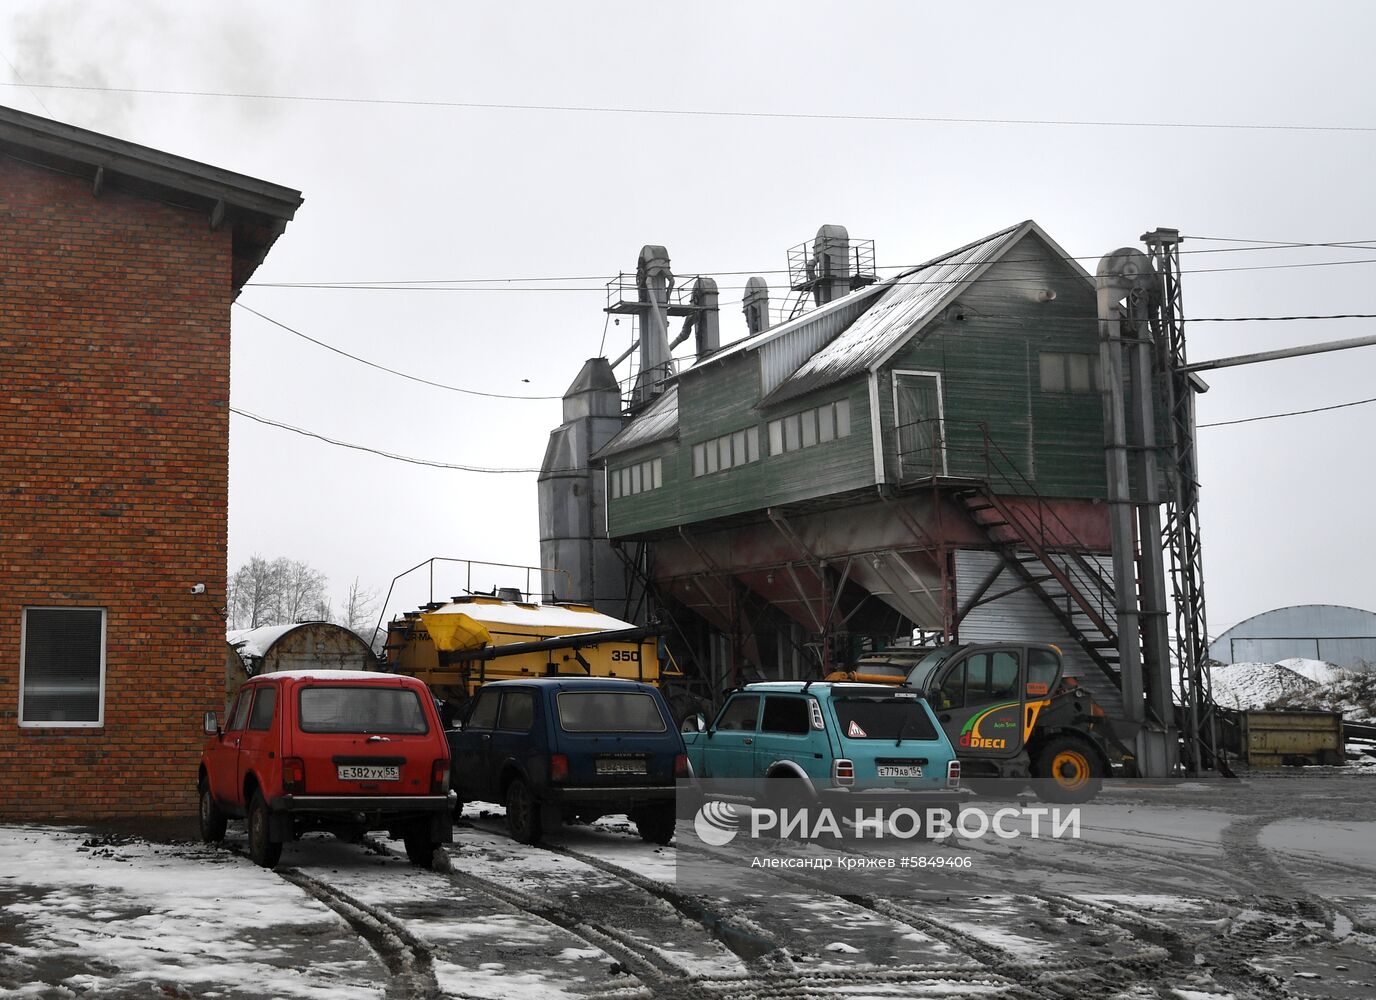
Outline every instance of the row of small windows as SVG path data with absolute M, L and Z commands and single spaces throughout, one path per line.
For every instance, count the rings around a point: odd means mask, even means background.
M 662 484 L 662 459 L 656 458 L 633 465 L 613 470 L 609 474 L 611 495 L 614 499 L 660 488 Z
M 758 461 L 760 457 L 758 426 L 745 429 L 694 445 L 693 450 L 693 476 L 700 477 Z
M 851 429 L 849 400 L 841 400 L 769 422 L 770 455 L 775 455 L 849 436 Z
M 1098 358 L 1091 354 L 1051 352 L 1041 352 L 1040 357 L 1040 374 L 1041 390 L 1051 392 L 1087 393 L 1099 390 Z

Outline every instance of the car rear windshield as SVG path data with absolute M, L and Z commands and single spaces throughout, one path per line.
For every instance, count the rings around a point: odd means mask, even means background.
M 880 696 L 842 695 L 834 698 L 834 705 L 843 736 L 849 739 L 899 740 L 934 740 L 938 737 L 935 728 L 923 704 L 917 698 L 885 698 Z
M 560 726 L 565 732 L 614 732 L 655 733 L 666 732 L 667 726 L 664 717 L 655 698 L 648 693 L 603 691 L 567 692 L 557 694 L 557 703 Z
M 299 700 L 300 727 L 304 732 L 324 734 L 339 733 L 371 733 L 413 735 L 424 735 L 430 731 L 418 693 L 408 689 L 370 686 L 311 686 L 301 690 Z

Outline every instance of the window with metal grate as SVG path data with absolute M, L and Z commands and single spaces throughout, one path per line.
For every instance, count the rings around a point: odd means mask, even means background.
M 105 664 L 105 610 L 101 608 L 31 607 L 23 610 L 21 666 L 20 677 L 20 726 L 93 727 L 102 725 Z

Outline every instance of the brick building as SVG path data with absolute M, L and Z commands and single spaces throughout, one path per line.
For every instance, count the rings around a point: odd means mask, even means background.
M 231 303 L 302 202 L 293 190 L 46 119 L 0 108 L 0 817 L 81 817 L 192 814 L 202 712 L 222 707 L 226 560 Z

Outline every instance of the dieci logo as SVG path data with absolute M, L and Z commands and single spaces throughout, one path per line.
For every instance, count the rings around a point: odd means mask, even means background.
M 1000 750 L 1007 748 L 1007 739 L 999 737 L 984 737 L 980 731 L 981 724 L 989 720 L 991 728 L 1014 728 L 1016 724 L 1006 719 L 990 719 L 995 714 L 1018 708 L 1018 702 L 1013 702 L 995 706 L 983 712 L 966 722 L 958 739 L 958 744 L 961 748 Z

